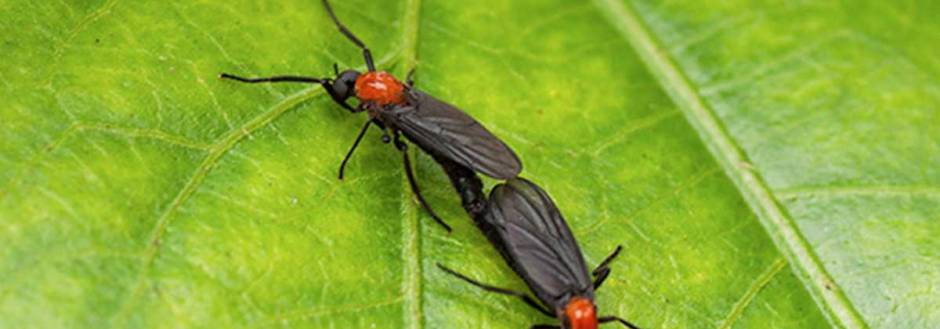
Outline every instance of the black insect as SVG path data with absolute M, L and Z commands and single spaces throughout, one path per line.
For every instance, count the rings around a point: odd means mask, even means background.
M 482 190 L 476 190 L 478 178 L 460 167 L 451 167 L 448 173 L 457 189 L 470 188 L 461 192 L 465 207 L 480 228 L 510 266 L 526 283 L 538 301 L 525 293 L 482 283 L 439 264 L 442 270 L 487 291 L 518 297 L 524 302 L 547 316 L 559 318 L 560 326 L 540 324 L 531 328 L 550 328 L 595 329 L 601 323 L 618 322 L 627 327 L 637 329 L 636 325 L 616 316 L 597 316 L 594 301 L 594 291 L 601 286 L 610 273 L 609 263 L 622 251 L 620 245 L 589 274 L 578 244 L 556 206 L 544 190 L 524 178 L 514 178 L 493 188 L 488 202 L 476 198 L 482 196 Z
M 247 83 L 294 82 L 320 84 L 336 103 L 353 113 L 365 111 L 369 114 L 369 119 L 361 129 L 352 146 L 344 158 L 339 169 L 339 179 L 343 178 L 345 166 L 370 126 L 374 125 L 383 130 L 383 143 L 393 142 L 403 155 L 405 171 L 411 188 L 421 204 L 437 222 L 450 231 L 450 227 L 432 210 L 423 197 L 415 180 L 407 152 L 407 144 L 400 139 L 401 134 L 436 159 L 445 159 L 459 164 L 476 172 L 498 179 L 514 178 L 521 171 L 522 165 L 515 153 L 504 143 L 475 120 L 454 106 L 439 100 L 414 88 L 411 72 L 404 84 L 387 72 L 376 70 L 370 49 L 340 22 L 327 1 L 323 0 L 323 5 L 340 32 L 362 50 L 368 72 L 362 73 L 351 69 L 340 72 L 334 64 L 335 78 L 318 78 L 288 75 L 259 78 L 248 78 L 222 73 L 220 77 Z M 352 98 L 358 99 L 358 105 L 352 106 L 346 101 Z

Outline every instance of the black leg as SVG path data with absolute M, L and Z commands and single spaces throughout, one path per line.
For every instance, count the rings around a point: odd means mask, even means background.
M 323 0 L 324 6 L 330 16 L 341 33 L 343 34 L 350 40 L 360 48 L 362 49 L 364 58 L 367 66 L 368 70 L 374 72 L 375 68 L 372 57 L 371 52 L 365 44 L 359 39 L 345 26 L 338 20 L 327 0 Z
M 622 249 L 622 246 L 618 245 L 614 251 L 608 256 L 592 271 L 592 275 L 597 276 L 602 270 L 607 268 L 610 262 L 614 260 L 619 254 Z
M 414 77 L 415 69 L 414 67 L 410 69 L 406 77 L 406 85 L 410 88 L 412 88 L 414 85 Z
M 420 191 L 413 173 L 407 151 L 407 144 L 401 140 L 398 131 L 393 131 L 395 145 L 402 153 L 404 161 L 404 167 L 408 181 L 414 194 L 415 194 L 420 203 L 432 217 L 437 222 L 445 228 L 448 233 L 452 231 L 451 227 L 442 220 L 433 210 L 426 201 Z
M 288 75 L 256 78 L 246 78 L 225 73 L 221 73 L 219 77 L 223 79 L 228 79 L 246 83 L 265 83 L 288 82 L 313 83 L 320 84 L 328 80 L 324 79 L 309 77 Z
M 497 287 L 485 284 L 475 280 L 437 263 L 436 265 L 442 270 L 447 273 L 463 280 L 473 285 L 486 291 L 517 297 L 521 299 L 531 307 L 550 317 L 555 317 L 555 314 L 554 314 L 538 303 L 528 295 L 524 293 L 504 288 Z
M 608 276 L 611 270 L 610 269 L 611 268 L 605 268 L 597 274 L 593 283 L 594 288 L 595 290 L 599 289 L 604 282 Z
M 388 144 L 391 140 L 391 138 L 388 133 L 387 129 L 382 128 L 382 135 L 381 139 L 384 144 Z
M 561 327 L 556 325 L 538 324 L 531 326 L 530 329 L 561 329 Z
M 355 150 L 363 138 L 368 129 L 372 123 L 372 120 L 366 122 L 364 126 L 361 129 L 352 146 L 348 151 L 343 160 L 339 169 L 338 179 L 342 180 L 344 176 L 344 169 Z
M 631 323 L 621 318 L 614 316 L 604 316 L 598 318 L 598 322 L 602 324 L 604 323 L 613 322 L 618 322 L 623 325 L 629 328 L 634 329 L 639 329 L 638 327 Z

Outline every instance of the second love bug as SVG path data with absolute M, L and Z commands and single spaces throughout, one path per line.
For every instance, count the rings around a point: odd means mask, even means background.
M 520 298 L 523 302 L 547 316 L 559 319 L 560 325 L 537 324 L 530 328 L 596 329 L 602 323 L 616 322 L 633 329 L 637 329 L 636 325 L 616 316 L 597 316 L 594 291 L 601 287 L 611 271 L 609 264 L 621 251 L 620 245 L 593 270 L 589 273 L 579 246 L 567 224 L 549 195 L 537 185 L 523 178 L 514 178 L 493 188 L 485 206 L 479 207 L 481 200 L 468 199 L 482 195 L 481 191 L 461 191 L 465 207 L 480 228 L 511 268 L 520 276 L 535 295 L 534 299 L 527 293 L 482 283 L 442 265 L 436 264 L 443 271 L 484 290 Z M 467 187 L 476 190 L 478 185 L 472 182 L 476 176 L 459 176 L 468 173 L 454 166 L 448 173 L 456 188 Z
M 401 82 L 388 72 L 376 70 L 371 50 L 338 19 L 327 0 L 323 0 L 323 5 L 338 30 L 361 50 L 368 72 L 361 72 L 350 69 L 340 72 L 334 64 L 335 78 L 323 78 L 289 75 L 255 78 L 247 78 L 226 73 L 221 73 L 220 78 L 249 83 L 298 82 L 320 84 L 336 103 L 353 113 L 366 111 L 369 116 L 340 165 L 338 178 L 343 179 L 345 166 L 370 126 L 375 125 L 383 131 L 383 143 L 393 142 L 396 148 L 402 153 L 405 172 L 412 190 L 419 202 L 435 220 L 449 232 L 450 228 L 431 208 L 422 196 L 414 176 L 407 151 L 408 145 L 401 139 L 402 135 L 436 159 L 445 159 L 476 172 L 498 179 L 507 179 L 517 176 L 522 169 L 522 165 L 514 151 L 474 119 L 454 106 L 416 89 L 410 72 L 405 82 Z M 349 103 L 350 98 L 357 100 L 358 104 L 354 106 Z

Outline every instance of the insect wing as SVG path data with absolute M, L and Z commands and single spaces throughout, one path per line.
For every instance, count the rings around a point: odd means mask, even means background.
M 471 117 L 455 107 L 419 91 L 413 90 L 409 92 L 409 103 L 415 105 L 395 108 L 383 113 L 383 120 L 391 120 L 410 139 L 430 153 L 436 153 L 485 175 L 499 179 L 508 179 L 516 176 L 522 170 L 522 165 L 515 153 L 504 143 Z
M 501 252 L 514 263 L 514 267 L 540 299 L 556 306 L 567 293 L 574 293 L 593 296 L 592 284 L 582 254 L 569 228 L 554 203 L 545 191 L 530 181 L 520 178 L 515 178 L 495 187 L 490 197 L 490 209 L 486 222 L 495 230 L 499 240 L 503 244 Z

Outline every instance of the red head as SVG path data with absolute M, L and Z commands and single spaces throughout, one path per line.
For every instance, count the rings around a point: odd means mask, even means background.
M 367 102 L 371 101 L 378 105 L 401 104 L 405 102 L 404 85 L 388 72 L 367 72 L 359 76 L 355 81 L 355 90 L 356 96 L 360 101 Z
M 567 304 L 564 311 L 564 315 L 570 325 L 570 329 L 594 329 L 598 328 L 598 322 L 596 314 L 596 308 L 592 300 L 581 297 L 574 297 Z

